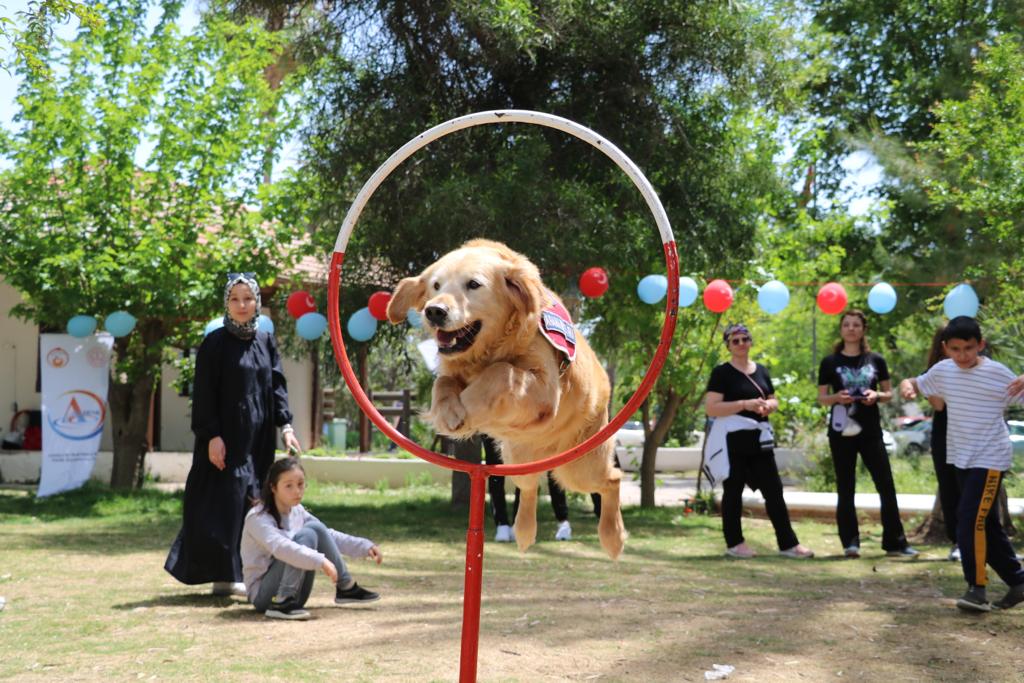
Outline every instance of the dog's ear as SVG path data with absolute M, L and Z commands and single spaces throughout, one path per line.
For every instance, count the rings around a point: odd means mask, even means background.
M 510 297 L 518 312 L 524 317 L 539 315 L 545 301 L 544 287 L 540 279 L 539 273 L 534 265 L 525 259 L 510 265 L 505 275 L 505 282 L 510 294 Z
M 425 283 L 421 277 L 414 277 L 401 280 L 395 290 L 387 306 L 387 316 L 391 323 L 397 324 L 405 320 L 409 309 L 414 308 L 418 310 L 422 307 L 425 297 Z

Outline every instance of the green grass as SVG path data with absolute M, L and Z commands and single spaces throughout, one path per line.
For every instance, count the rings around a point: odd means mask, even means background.
M 891 458 L 890 462 L 895 486 L 898 493 L 935 495 L 937 487 L 933 465 L 930 455 L 924 454 L 919 456 Z M 823 455 L 817 460 L 812 470 L 803 477 L 803 484 L 807 491 L 835 492 L 835 482 L 833 466 L 829 455 Z M 1009 497 L 1024 497 L 1024 457 L 1018 456 L 1012 468 L 1004 477 L 1004 483 Z M 857 470 L 857 492 L 870 492 L 875 490 L 873 480 L 860 458 Z
M 744 520 L 748 541 L 763 554 L 752 562 L 724 559 L 719 518 L 682 514 L 678 508 L 625 509 L 624 519 L 631 535 L 624 558 L 614 563 L 601 553 L 588 503 L 571 498 L 572 543 L 553 542 L 555 523 L 545 502 L 539 506 L 539 543 L 523 555 L 509 545 L 486 543 L 479 672 L 481 681 L 595 680 L 616 681 L 700 681 L 713 662 L 735 665 L 737 680 L 820 680 L 842 676 L 857 680 L 1013 680 L 1024 667 L 1024 610 L 977 619 L 958 614 L 950 600 L 963 588 L 958 566 L 943 560 L 946 547 L 929 548 L 918 562 L 883 559 L 878 525 L 862 526 L 864 559 L 843 562 L 833 524 L 796 521 L 800 539 L 819 552 L 819 559 L 803 563 L 776 557 L 771 526 L 763 520 Z M 328 525 L 375 539 L 385 552 L 385 564 L 351 563 L 357 581 L 382 592 L 385 599 L 368 609 L 333 609 L 324 576 L 318 577 L 310 607 L 317 618 L 309 623 L 271 623 L 239 600 L 208 596 L 204 587 L 181 586 L 162 571 L 162 563 L 180 523 L 180 495 L 149 490 L 119 495 L 98 486 L 42 500 L 20 491 L 0 491 L 0 593 L 9 602 L 0 616 L 0 676 L 40 680 L 113 679 L 321 680 L 340 676 L 352 681 L 452 680 L 457 677 L 467 511 L 451 508 L 446 488 L 418 485 L 391 491 L 312 483 L 305 502 Z

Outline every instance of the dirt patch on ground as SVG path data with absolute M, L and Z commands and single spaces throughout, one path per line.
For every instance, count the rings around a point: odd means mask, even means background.
M 574 508 L 575 541 L 554 543 L 551 523 L 540 525 L 541 543 L 524 556 L 510 546 L 487 543 L 479 661 L 480 681 L 700 681 L 715 662 L 736 667 L 730 681 L 840 680 L 1021 681 L 1024 668 L 1024 609 L 977 617 L 957 612 L 952 600 L 961 590 L 958 567 L 944 560 L 946 548 L 936 548 L 918 561 L 887 560 L 866 532 L 864 559 L 841 561 L 832 526 L 807 521 L 797 526 L 801 539 L 819 551 L 819 559 L 803 563 L 772 556 L 770 525 L 757 519 L 746 522 L 749 539 L 766 556 L 748 562 L 722 558 L 718 519 L 674 517 L 670 512 L 630 513 L 626 520 L 633 533 L 624 558 L 615 564 L 601 554 L 592 520 Z M 211 597 L 204 587 L 182 587 L 161 570 L 176 525 L 175 520 L 152 516 L 131 527 L 88 519 L 44 522 L 19 520 L 0 523 L 0 591 L 8 605 L 0 615 L 0 676 L 29 680 L 164 679 L 286 680 L 451 681 L 458 678 L 464 545 L 459 513 L 425 520 L 415 505 L 394 516 L 426 521 L 417 529 L 381 524 L 372 532 L 386 550 L 384 566 L 355 561 L 351 568 L 360 583 L 381 591 L 385 599 L 367 607 L 334 607 L 330 585 L 319 576 L 310 605 L 316 619 L 302 623 L 270 622 L 239 599 Z M 364 510 L 326 510 L 321 516 L 339 528 L 365 528 L 389 510 L 375 502 Z M 1004 588 L 996 580 L 991 591 L 998 597 Z M 357 527 L 341 524 L 342 511 Z

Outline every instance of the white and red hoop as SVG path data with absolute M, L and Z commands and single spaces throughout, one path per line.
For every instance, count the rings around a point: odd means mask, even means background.
M 637 410 L 652 388 L 663 366 L 670 348 L 677 320 L 679 269 L 677 249 L 666 212 L 648 180 L 634 163 L 613 144 L 592 130 L 567 119 L 549 114 L 526 110 L 493 110 L 451 119 L 420 134 L 393 153 L 373 174 L 358 193 L 340 228 L 329 270 L 328 295 L 329 330 L 336 360 L 349 388 L 361 409 L 378 428 L 394 442 L 409 452 L 442 467 L 467 472 L 480 468 L 488 475 L 502 476 L 519 475 L 549 470 L 577 458 L 610 438 Z M 603 429 L 573 448 L 539 461 L 515 465 L 486 466 L 460 461 L 422 447 L 401 434 L 383 417 L 365 394 L 348 359 L 341 330 L 340 305 L 341 272 L 347 244 L 361 214 L 374 192 L 399 165 L 416 152 L 436 140 L 461 130 L 481 125 L 511 123 L 533 124 L 560 130 L 588 143 L 608 156 L 636 185 L 653 215 L 663 244 L 668 283 L 665 321 L 654 356 L 639 386 L 630 399 Z

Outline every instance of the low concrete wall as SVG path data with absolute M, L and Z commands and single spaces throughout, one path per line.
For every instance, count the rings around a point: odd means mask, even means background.
M 41 451 L 0 451 L 0 483 L 14 483 L 31 484 L 38 483 L 40 475 Z M 154 452 L 146 455 L 146 473 L 154 479 L 165 482 L 184 482 L 191 466 L 192 453 L 176 452 Z M 105 482 L 110 482 L 112 464 L 112 451 L 100 451 L 91 474 L 92 479 Z
M 351 483 L 371 487 L 386 479 L 390 488 L 405 486 L 410 478 L 421 479 L 427 474 L 434 482 L 448 484 L 451 480 L 451 472 L 419 459 L 411 459 L 355 457 L 348 458 L 303 456 L 302 462 L 309 478 L 323 481 Z M 0 483 L 35 484 L 39 482 L 41 453 L 37 451 L 0 451 Z M 192 461 L 192 454 L 176 452 L 154 452 L 146 455 L 146 470 L 148 475 L 158 481 L 166 483 L 185 483 Z M 112 452 L 99 452 L 90 478 L 100 481 L 109 482 L 111 473 Z
M 699 470 L 701 461 L 701 448 L 694 447 L 670 448 L 663 447 L 658 449 L 656 461 L 656 472 L 695 472 Z M 793 470 L 798 471 L 806 467 L 806 456 L 803 450 L 798 449 L 776 448 L 775 453 L 776 464 L 780 470 Z M 631 472 L 639 470 L 643 453 L 640 447 L 620 447 L 616 449 L 620 464 L 623 470 Z
M 385 479 L 392 488 L 404 486 L 410 478 L 422 478 L 426 473 L 434 482 L 446 484 L 451 482 L 451 472 L 420 459 L 379 458 L 354 456 L 344 457 L 303 456 L 302 461 L 308 477 L 322 481 L 345 482 L 371 487 Z M 34 484 L 39 482 L 41 453 L 37 451 L 0 451 L 0 483 Z M 153 452 L 146 455 L 146 471 L 151 478 L 164 483 L 184 482 L 191 466 L 192 454 L 179 452 Z M 702 451 L 698 448 L 659 448 L 655 469 L 660 472 L 696 472 L 700 465 Z M 776 460 L 780 469 L 799 470 L 805 462 L 804 451 L 793 449 L 775 449 Z M 112 452 L 100 451 L 90 478 L 108 483 L 111 474 Z M 617 452 L 622 468 L 628 472 L 638 471 L 643 449 L 620 447 Z

